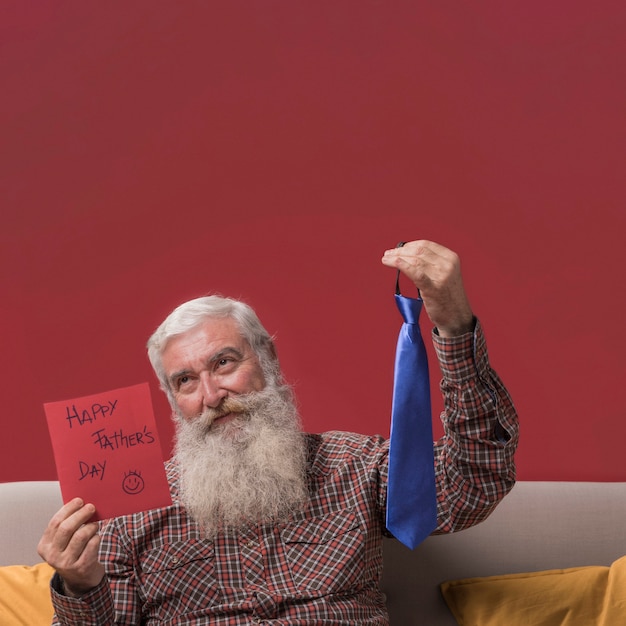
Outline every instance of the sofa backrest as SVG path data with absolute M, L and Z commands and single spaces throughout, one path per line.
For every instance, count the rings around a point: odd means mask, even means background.
M 392 624 L 399 626 L 452 626 L 456 625 L 441 596 L 439 583 L 449 580 L 593 565 L 608 565 L 626 554 L 626 483 L 520 481 L 486 521 L 472 528 L 450 535 L 431 536 L 412 552 L 398 542 L 386 541 L 384 552 L 384 569 L 382 587 L 386 594 Z
M 519 482 L 489 519 L 473 528 L 451 535 L 432 536 L 412 552 L 394 540 L 385 540 L 382 588 L 386 595 L 392 624 L 396 626 L 455 626 L 455 622 L 442 599 L 438 585 L 445 580 L 590 565 L 609 565 L 626 553 L 626 483 L 542 482 Z M 0 565 L 31 565 L 40 561 L 36 551 L 38 541 L 50 518 L 62 504 L 59 484 L 55 481 L 0 483 Z
M 33 565 L 42 561 L 37 552 L 37 545 L 51 517 L 63 505 L 58 481 L 26 481 L 23 482 L 0 483 L 0 565 Z

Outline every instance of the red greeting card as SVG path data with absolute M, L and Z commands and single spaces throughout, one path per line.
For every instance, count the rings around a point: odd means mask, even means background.
M 96 505 L 95 519 L 104 519 L 170 505 L 171 499 L 155 422 L 148 383 L 136 385 L 81 398 L 44 404 L 62 494 L 64 503 L 77 496 Z

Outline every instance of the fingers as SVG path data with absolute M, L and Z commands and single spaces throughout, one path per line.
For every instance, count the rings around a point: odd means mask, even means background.
M 436 288 L 460 271 L 460 263 L 456 253 L 435 242 L 421 240 L 406 243 L 403 247 L 386 250 L 381 261 L 384 265 L 398 269 L 406 275 L 422 291 Z
M 89 523 L 95 512 L 94 504 L 85 504 L 77 497 L 63 506 L 51 519 L 38 545 L 38 551 L 41 557 L 57 570 L 63 579 L 67 590 L 72 589 L 77 592 L 89 589 L 97 585 L 104 575 L 104 568 L 98 561 L 98 549 L 100 541 L 97 523 Z
M 67 549 L 78 530 L 89 521 L 95 511 L 94 506 L 90 504 L 84 505 L 81 499 L 76 498 L 66 504 L 54 515 L 45 531 L 39 546 L 42 549 L 47 552 L 54 551 L 63 552 Z M 85 534 L 83 533 L 78 535 L 78 539 Z
M 425 240 L 407 242 L 403 247 L 386 250 L 381 261 L 386 266 L 396 268 L 406 275 L 419 289 L 428 315 L 443 336 L 452 336 L 462 334 L 472 329 L 474 320 L 465 291 L 461 275 L 460 260 L 456 253 L 437 243 Z

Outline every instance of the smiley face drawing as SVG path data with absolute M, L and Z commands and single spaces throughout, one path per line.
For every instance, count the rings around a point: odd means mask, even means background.
M 132 470 L 125 474 L 122 483 L 122 488 L 124 492 L 130 495 L 136 495 L 142 492 L 145 486 L 144 481 L 139 472 Z

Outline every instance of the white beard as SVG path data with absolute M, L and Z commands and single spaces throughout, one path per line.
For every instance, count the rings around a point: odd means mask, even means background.
M 207 409 L 198 417 L 188 421 L 178 416 L 174 457 L 180 468 L 180 498 L 183 505 L 208 537 L 240 528 L 248 524 L 282 521 L 301 508 L 307 497 L 306 462 L 306 447 L 296 407 L 287 388 L 269 384 L 264 390 L 243 396 L 225 399 L 218 409 Z M 234 419 L 224 424 L 212 425 L 214 419 L 230 412 L 239 413 Z

